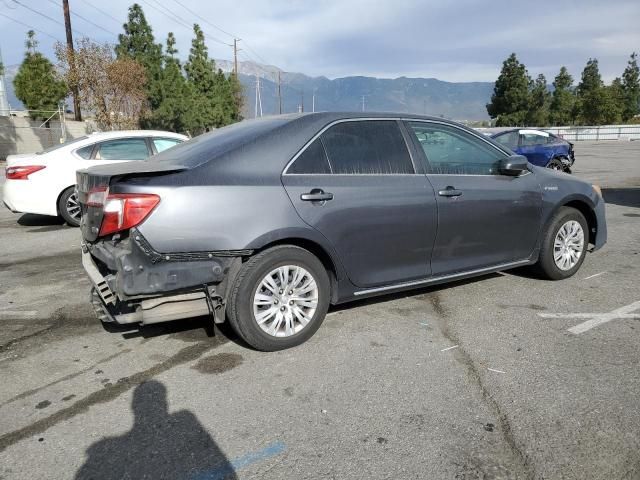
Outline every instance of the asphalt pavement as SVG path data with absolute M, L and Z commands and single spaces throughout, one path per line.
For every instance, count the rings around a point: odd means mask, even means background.
M 604 249 L 589 255 L 576 277 L 556 283 L 531 278 L 526 271 L 513 271 L 333 308 L 317 334 L 303 346 L 277 353 L 260 353 L 243 346 L 225 327 L 214 336 L 205 318 L 138 329 L 107 331 L 95 319 L 88 302 L 89 284 L 80 265 L 79 231 L 48 218 L 0 211 L 0 479 L 69 478 L 277 479 L 354 478 L 476 479 L 505 478 L 540 479 L 640 479 L 640 142 L 577 142 L 574 175 L 603 186 L 610 239 Z

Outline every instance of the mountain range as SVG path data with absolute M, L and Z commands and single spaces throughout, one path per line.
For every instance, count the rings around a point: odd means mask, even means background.
M 363 111 L 376 111 L 424 114 L 449 118 L 462 121 L 481 120 L 489 119 L 484 105 L 489 102 L 493 87 L 493 82 L 447 82 L 432 78 L 416 78 L 400 77 L 391 79 L 360 76 L 354 76 L 332 79 L 323 76 L 312 77 L 299 73 L 284 72 L 276 67 L 249 62 L 239 62 L 239 76 L 245 91 L 244 117 L 251 118 L 256 114 L 256 75 L 260 83 L 260 93 L 263 115 L 275 114 L 279 112 L 278 91 L 278 71 L 281 79 L 282 112 L 297 112 L 302 104 L 305 111 L 312 111 L 315 97 L 315 111 Z M 13 79 L 19 66 L 14 65 L 4 68 L 10 106 L 15 109 L 23 108 L 13 92 Z M 216 60 L 216 66 L 229 73 L 233 66 L 232 61 Z

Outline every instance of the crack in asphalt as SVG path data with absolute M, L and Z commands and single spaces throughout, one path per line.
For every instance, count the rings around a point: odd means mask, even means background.
M 24 439 L 43 432 L 63 421 L 68 420 L 80 414 L 88 411 L 90 407 L 99 404 L 110 402 L 134 387 L 162 373 L 179 365 L 196 360 L 206 352 L 227 342 L 217 337 L 206 342 L 200 342 L 183 348 L 171 357 L 145 370 L 120 379 L 114 384 L 101 390 L 96 391 L 77 401 L 68 407 L 60 410 L 27 426 L 0 436 L 0 452 Z
M 89 366 L 76 372 L 69 374 L 47 384 L 33 389 L 28 390 L 17 395 L 0 404 L 1 407 L 18 400 L 26 398 L 54 385 L 74 378 L 90 371 L 97 367 L 97 366 L 110 361 L 118 357 L 123 354 L 131 352 L 133 349 L 124 349 L 120 351 L 108 356 Z
M 453 353 L 455 359 L 465 367 L 467 375 L 478 387 L 485 402 L 495 414 L 498 421 L 503 438 L 521 465 L 522 469 L 525 473 L 527 478 L 531 480 L 535 478 L 535 470 L 529 458 L 521 449 L 515 440 L 511 426 L 508 418 L 483 382 L 482 377 L 471 357 L 467 352 L 462 343 L 455 333 L 451 330 L 447 321 L 448 313 L 437 291 L 433 291 L 422 296 L 423 299 L 427 299 L 438 318 L 437 322 L 440 330 L 444 337 L 454 345 L 460 346 Z

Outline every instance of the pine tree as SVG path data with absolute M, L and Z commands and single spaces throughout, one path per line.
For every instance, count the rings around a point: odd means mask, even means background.
M 573 111 L 575 103 L 575 96 L 572 89 L 573 81 L 572 77 L 564 66 L 562 66 L 559 73 L 555 78 L 553 83 L 554 89 L 552 96 L 549 113 L 550 117 L 550 123 L 555 126 L 562 125 L 569 125 L 574 122 Z
M 216 125 L 216 120 L 219 116 L 217 111 L 219 107 L 216 101 L 216 77 L 215 64 L 208 56 L 208 50 L 206 46 L 204 34 L 198 25 L 194 23 L 194 36 L 190 53 L 185 68 L 187 80 L 194 95 L 190 119 L 192 134 L 200 133 Z
M 529 109 L 529 88 L 531 80 L 528 74 L 525 66 L 518 61 L 515 53 L 512 53 L 503 63 L 503 67 L 494 87 L 494 92 L 491 98 L 491 103 L 486 105 L 487 111 L 491 118 L 496 118 L 496 126 L 511 126 L 522 125 L 526 122 L 527 113 Z
M 167 38 L 164 64 L 159 85 L 160 102 L 155 110 L 143 122 L 144 128 L 154 128 L 178 132 L 188 132 L 190 127 L 189 112 L 191 107 L 192 93 L 183 75 L 180 63 L 176 57 L 177 51 L 175 47 L 176 39 L 171 31 Z
M 621 84 L 624 94 L 624 106 L 622 114 L 623 121 L 629 121 L 636 115 L 640 114 L 640 69 L 637 60 L 638 56 L 637 53 L 633 52 L 622 76 L 622 84 Z
M 151 111 L 155 110 L 162 100 L 161 95 L 162 53 L 162 44 L 156 44 L 152 29 L 148 23 L 141 6 L 135 3 L 129 8 L 128 21 L 123 27 L 125 33 L 118 36 L 119 43 L 115 46 L 115 51 L 118 58 L 130 58 L 135 60 L 145 68 L 147 81 L 146 89 Z
M 59 109 L 59 102 L 66 98 L 67 90 L 66 83 L 59 79 L 52 63 L 37 50 L 38 43 L 35 37 L 35 32 L 31 29 L 27 34 L 25 57 L 13 81 L 17 98 L 21 101 L 30 112 L 31 118 L 45 119 L 51 116 L 51 112 Z
M 616 77 L 610 86 L 605 86 L 603 94 L 603 104 L 602 123 L 607 124 L 616 124 L 621 122 L 623 117 L 623 113 L 625 109 L 625 94 L 621 78 Z
M 527 113 L 526 123 L 531 126 L 546 126 L 549 121 L 549 113 L 550 93 L 548 92 L 546 79 L 543 74 L 539 74 L 535 81 L 531 83 L 529 109 Z
M 599 70 L 597 59 L 589 59 L 582 73 L 581 81 L 577 88 L 577 96 L 579 103 L 580 119 L 583 124 L 592 125 L 597 125 L 605 123 L 607 96 Z

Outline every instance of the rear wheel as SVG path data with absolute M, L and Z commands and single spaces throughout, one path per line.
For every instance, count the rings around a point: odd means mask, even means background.
M 58 210 L 61 216 L 68 225 L 75 227 L 79 226 L 81 215 L 81 209 L 75 189 L 75 187 L 68 187 L 61 195 L 58 202 Z
M 588 243 L 588 225 L 585 218 L 581 212 L 571 207 L 562 207 L 552 218 L 544 234 L 541 247 L 540 256 L 536 268 L 543 277 L 552 280 L 558 280 L 570 277 L 578 271 L 584 260 Z
M 308 251 L 294 246 L 277 246 L 264 251 L 244 263 L 236 278 L 228 300 L 227 310 L 229 322 L 236 333 L 251 346 L 259 350 L 274 351 L 289 348 L 305 342 L 317 331 L 324 319 L 329 305 L 330 285 L 327 273 L 322 263 Z

